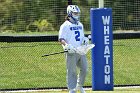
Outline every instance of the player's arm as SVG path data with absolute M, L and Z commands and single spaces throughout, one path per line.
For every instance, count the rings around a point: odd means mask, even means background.
M 60 38 L 59 41 L 61 44 L 65 46 L 67 43 L 64 38 Z
M 64 51 L 68 51 L 70 53 L 75 53 L 75 48 L 70 44 L 66 44 L 68 43 L 64 40 L 66 39 L 60 38 L 59 41 L 63 46 Z
M 75 53 L 74 47 L 70 44 L 69 45 L 66 41 L 67 36 L 68 32 L 67 34 L 67 29 L 69 29 L 67 25 L 66 27 L 63 23 L 63 25 L 61 25 L 59 33 L 59 41 L 63 46 L 64 51 L 68 51 L 70 53 Z

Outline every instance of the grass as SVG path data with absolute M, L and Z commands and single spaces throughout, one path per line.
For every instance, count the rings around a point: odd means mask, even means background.
M 38 88 L 42 87 L 46 88 L 47 87 L 62 87 L 66 86 L 66 71 L 64 55 L 65 54 L 61 54 L 42 58 L 41 56 L 44 54 L 54 53 L 55 52 L 59 52 L 63 50 L 61 46 L 58 42 L 42 42 L 22 43 L 11 43 L 1 42 L 0 45 L 0 73 L 0 89 L 11 89 L 22 88 Z M 114 83 L 117 84 L 140 84 L 140 63 L 139 65 L 140 59 L 139 57 L 140 53 L 140 44 L 139 46 L 140 40 L 138 39 L 130 39 L 126 40 L 114 40 L 114 47 L 113 45 L 114 51 L 114 79 Z M 91 85 L 91 56 L 90 52 L 87 54 L 89 66 L 89 72 L 86 80 L 85 85 Z
M 114 51 L 113 49 L 114 55 L 114 76 L 115 84 L 140 84 L 140 72 L 138 71 L 139 69 L 140 63 L 139 65 L 140 59 L 139 57 L 140 53 L 140 46 L 139 44 L 140 40 L 138 39 L 129 39 L 127 40 L 115 40 L 114 45 Z
M 57 58 L 52 60 L 53 59 L 48 59 L 40 57 L 44 54 L 58 51 L 60 51 L 61 47 L 60 45 L 56 44 L 59 47 L 52 47 L 55 46 L 54 43 L 15 43 L 6 43 L 4 44 L 5 45 L 0 44 L 4 47 L 4 45 L 9 47 L 9 48 L 1 48 L 1 50 L 0 54 L 2 59 L 1 60 L 1 66 L 2 66 L 0 71 L 2 74 L 1 73 L 0 84 L 1 82 L 0 88 L 18 88 L 16 87 L 20 88 L 25 87 L 23 88 L 33 87 L 37 87 L 35 86 L 42 87 L 46 87 L 46 85 L 54 86 L 49 81 L 55 80 L 54 81 L 54 85 L 56 81 L 57 83 L 58 78 L 60 78 L 57 73 L 59 72 L 61 74 L 62 75 L 64 71 L 61 69 L 62 71 L 59 70 L 60 62 Z M 49 48 L 53 48 L 54 50 L 49 49 Z M 58 72 L 55 72 L 54 70 L 57 70 Z M 54 65 L 54 63 L 56 64 L 57 62 L 57 65 Z M 41 83 L 39 82 L 43 82 L 43 84 Z M 62 56 L 61 54 L 59 57 Z M 53 61 L 53 65 L 52 63 Z M 53 73 L 55 74 L 52 74 Z
M 114 90 L 112 91 L 93 91 L 90 89 L 86 90 L 86 93 L 139 93 L 140 92 L 140 88 L 132 88 L 126 87 L 128 88 L 114 88 Z M 68 93 L 68 90 L 33 90 L 29 91 L 25 91 L 21 92 L 22 91 L 19 92 L 15 91 L 15 93 L 25 93 L 23 92 L 30 93 Z M 79 91 L 76 93 L 81 93 Z

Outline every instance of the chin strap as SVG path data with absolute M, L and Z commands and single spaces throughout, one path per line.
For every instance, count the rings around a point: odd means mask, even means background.
M 71 16 L 70 18 L 69 16 L 70 20 L 69 21 L 74 24 L 78 24 L 78 20 L 77 20 Z

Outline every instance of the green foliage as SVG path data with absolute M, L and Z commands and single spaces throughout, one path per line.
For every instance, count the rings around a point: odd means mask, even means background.
M 43 20 L 35 21 L 32 23 L 28 25 L 27 30 L 29 30 L 33 32 L 33 31 L 37 31 L 41 32 L 46 31 L 54 31 L 54 29 L 51 23 L 50 23 L 45 19 L 41 19 Z
M 13 25 L 13 30 L 17 32 L 22 32 L 26 31 L 26 22 L 24 21 L 20 21 L 22 20 L 18 21 L 17 20 L 16 24 Z
M 0 0 L 0 29 L 1 31 L 12 30 L 14 29 L 17 32 L 24 32 L 27 30 L 29 30 L 33 32 L 38 31 L 51 31 L 53 30 L 58 31 L 60 26 L 64 21 L 64 18 L 66 14 L 67 0 L 22 0 Z M 105 0 L 105 7 L 111 7 L 113 10 L 113 27 L 115 30 L 120 29 L 130 30 L 129 29 L 135 30 L 139 30 L 140 28 L 140 17 L 139 19 L 140 8 L 138 0 Z M 81 22 L 84 24 L 85 30 L 90 30 L 90 9 L 91 7 L 96 8 L 98 7 L 98 0 L 81 0 L 83 1 L 77 0 L 77 1 L 73 1 L 73 4 L 76 4 L 81 7 L 80 8 L 82 12 L 81 13 Z M 48 22 L 46 22 L 49 26 L 42 27 L 40 21 L 43 21 L 41 20 L 45 20 Z M 37 21 L 38 23 L 35 22 Z M 23 24 L 23 28 L 22 26 Z
M 138 16 L 140 12 L 139 10 L 140 8 L 139 4 L 140 4 L 140 2 L 137 1 L 139 0 L 106 0 L 105 3 L 106 7 L 112 7 L 113 11 L 113 22 L 114 28 L 118 29 L 127 30 L 133 29 L 134 30 L 139 30 L 140 28 L 139 29 L 140 24 L 140 20 Z

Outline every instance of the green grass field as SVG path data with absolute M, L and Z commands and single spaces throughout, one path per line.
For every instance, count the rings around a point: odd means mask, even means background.
M 120 88 L 115 87 L 113 91 L 93 91 L 90 89 L 85 89 L 86 91 L 86 93 L 139 93 L 140 92 L 140 88 L 138 88 L 128 87 L 122 88 L 118 87 Z M 68 93 L 68 90 L 32 90 L 28 91 L 19 91 L 21 92 L 16 91 L 12 91 L 12 92 L 17 93 L 26 93 L 24 92 L 29 93 Z M 77 93 L 80 93 L 78 90 Z
M 0 89 L 4 89 L 29 88 L 40 88 L 45 87 L 43 88 L 52 87 L 65 87 L 66 85 L 66 70 L 65 63 L 64 54 L 61 54 L 42 58 L 41 55 L 46 54 L 63 51 L 62 47 L 61 46 L 58 42 L 42 42 L 22 43 L 11 43 L 1 42 L 0 45 Z M 126 40 L 114 40 L 113 50 L 114 58 L 114 84 L 140 84 L 140 63 L 139 65 L 140 59 L 139 57 L 140 53 L 140 47 L 139 42 L 140 44 L 140 39 L 128 39 Z M 89 66 L 89 72 L 86 80 L 85 85 L 91 86 L 91 54 L 90 52 L 87 54 Z

